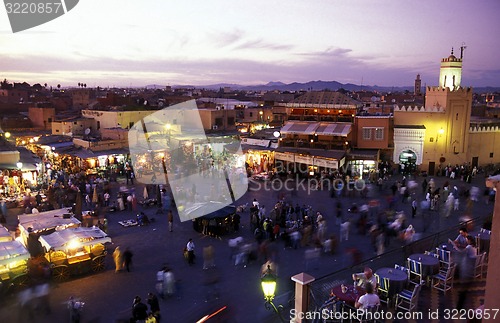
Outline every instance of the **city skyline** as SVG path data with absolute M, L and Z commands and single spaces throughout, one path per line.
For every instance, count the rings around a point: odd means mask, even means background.
M 460 57 L 460 46 L 465 43 L 462 86 L 500 86 L 500 64 L 495 55 L 500 50 L 500 43 L 491 37 L 500 27 L 500 22 L 496 17 L 500 4 L 491 0 L 475 2 L 446 0 L 437 2 L 426 0 L 417 2 L 369 1 L 316 1 L 314 6 L 305 1 L 267 3 L 260 0 L 249 3 L 236 3 L 218 0 L 209 3 L 197 0 L 186 3 L 143 1 L 137 4 L 114 1 L 105 2 L 89 1 L 81 2 L 70 12 L 59 18 L 38 27 L 15 34 L 11 32 L 6 12 L 0 9 L 0 63 L 1 77 L 13 82 L 46 83 L 50 85 L 75 86 L 80 82 L 92 86 L 143 86 L 151 84 L 172 85 L 203 85 L 226 83 L 257 85 L 280 81 L 285 83 L 313 81 L 317 80 L 380 86 L 411 86 L 417 74 L 421 75 L 422 85 L 434 86 L 438 84 L 440 59 L 449 55 L 453 46 L 455 56 Z

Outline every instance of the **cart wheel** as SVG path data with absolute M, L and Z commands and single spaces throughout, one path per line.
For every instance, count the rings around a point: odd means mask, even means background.
M 105 269 L 105 265 L 104 256 L 99 256 L 92 259 L 91 266 L 92 271 L 97 272 L 102 271 Z
M 9 290 L 15 292 L 26 288 L 30 285 L 31 281 L 30 277 L 26 274 L 22 274 L 12 279 L 9 285 Z
M 57 266 L 52 269 L 52 275 L 55 281 L 60 282 L 66 281 L 69 277 L 70 275 L 69 268 L 66 266 Z

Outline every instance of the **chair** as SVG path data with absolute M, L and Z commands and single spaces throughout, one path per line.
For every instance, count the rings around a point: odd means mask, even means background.
M 378 315 L 375 315 L 373 314 L 379 311 L 379 305 L 373 305 L 375 306 L 370 306 L 364 309 L 363 310 L 363 314 L 360 316 L 358 316 L 358 321 L 361 323 L 373 322 L 377 322 L 377 320 L 373 318 L 378 317 Z M 358 313 L 360 312 L 355 312 Z
M 419 294 L 422 286 L 421 284 L 417 284 L 413 290 L 408 290 L 406 289 L 397 294 L 396 298 L 396 302 L 395 306 L 396 310 L 401 309 L 411 312 L 416 308 L 418 301 Z
M 409 268 L 396 264 L 395 264 L 394 268 L 398 270 L 404 271 L 407 275 L 409 278 Z
M 450 266 L 451 262 L 451 252 L 447 250 L 439 248 L 436 248 L 436 251 L 438 255 L 438 259 L 440 260 L 440 268 L 444 269 L 445 270 Z
M 491 235 L 491 231 L 483 228 L 481 228 L 480 231 L 480 233 L 486 233 Z
M 439 273 L 432 276 L 432 287 L 445 293 L 453 288 L 453 283 L 456 266 L 455 264 L 451 264 L 446 270 L 447 271 L 440 271 Z
M 409 275 L 408 278 L 411 281 L 415 282 L 419 284 L 423 283 L 422 264 L 422 263 L 408 258 Z
M 374 274 L 377 280 L 378 292 L 379 297 L 380 301 L 385 303 L 388 304 L 389 302 L 389 279 L 385 277 L 381 279 L 379 275 L 375 274 Z
M 478 234 L 476 237 L 475 235 L 475 240 L 477 253 L 479 256 L 481 249 L 482 251 L 482 246 L 480 237 Z
M 439 259 L 439 255 L 436 253 L 429 251 L 425 251 L 424 254 L 432 256 L 438 259 Z
M 475 260 L 474 271 L 474 278 L 482 278 L 484 264 L 486 257 L 486 252 L 485 252 L 478 254 Z

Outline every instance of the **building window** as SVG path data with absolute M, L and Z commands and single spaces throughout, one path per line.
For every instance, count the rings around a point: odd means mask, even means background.
M 228 117 L 227 120 L 227 124 L 230 125 L 234 125 L 235 123 L 235 118 L 233 117 Z
M 384 140 L 384 128 L 376 128 L 375 131 L 375 140 Z
M 493 159 L 494 154 L 492 151 L 489 155 L 491 159 L 492 157 Z
M 372 128 L 363 128 L 362 131 L 362 136 L 363 140 L 371 140 L 372 136 Z
M 249 112 L 249 117 L 252 118 L 253 116 L 253 112 Z
M 221 118 L 215 118 L 215 125 L 218 126 L 223 126 L 223 119 Z

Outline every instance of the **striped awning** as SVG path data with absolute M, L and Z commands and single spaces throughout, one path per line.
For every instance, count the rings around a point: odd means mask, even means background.
M 314 134 L 316 129 L 319 125 L 319 123 L 315 122 L 307 122 L 293 121 L 289 121 L 282 127 L 280 132 L 283 134 L 299 134 L 312 135 Z
M 341 136 L 346 137 L 351 131 L 351 124 L 345 123 L 320 123 L 316 130 L 316 134 L 318 135 Z

